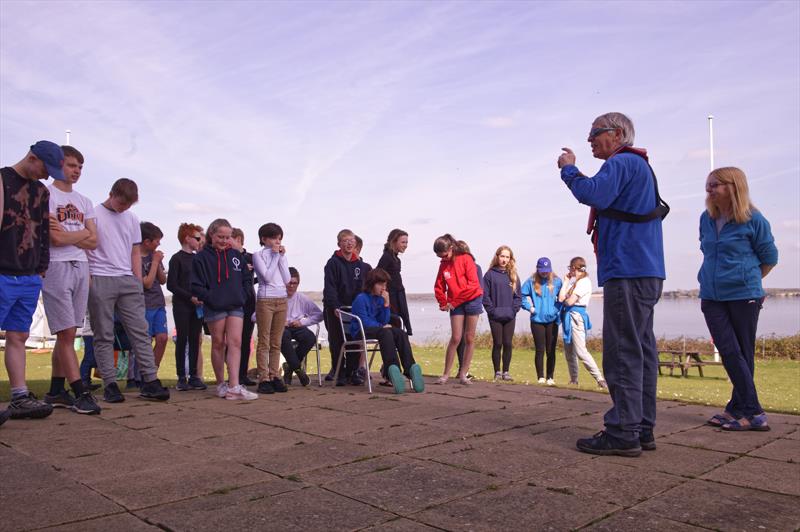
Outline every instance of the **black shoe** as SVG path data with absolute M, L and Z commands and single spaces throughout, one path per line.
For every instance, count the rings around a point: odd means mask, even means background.
M 185 377 L 179 377 L 178 381 L 176 385 L 176 389 L 179 391 L 187 391 L 189 390 L 189 386 Z
M 58 394 L 52 395 L 48 393 L 44 397 L 44 401 L 49 404 L 54 408 L 70 408 L 75 404 L 75 400 L 71 394 L 67 390 L 63 390 Z
M 3 409 L 5 410 L 0 411 L 0 425 L 4 424 L 11 416 L 11 412 L 7 409 Z
M 125 397 L 121 392 L 116 382 L 114 382 L 105 386 L 104 391 L 104 401 L 111 403 L 120 403 L 125 401 Z
M 90 379 L 90 381 L 84 381 L 84 386 L 87 390 L 94 391 L 95 391 L 101 388 L 101 384 L 97 384 L 93 383 Z
M 37 399 L 33 393 L 29 392 L 27 395 L 12 399 L 8 407 L 8 411 L 12 419 L 19 419 L 28 418 L 35 419 L 47 417 L 53 412 L 53 406 L 43 401 Z
M 167 401 L 170 397 L 170 393 L 167 388 L 163 387 L 159 379 L 155 379 L 153 380 L 142 384 L 140 392 L 140 397 L 147 399 L 153 399 L 161 401 Z
M 288 363 L 284 362 L 282 366 L 283 374 L 284 375 L 283 380 L 284 383 L 287 387 L 291 385 L 292 381 L 292 377 L 293 371 L 289 369 Z
M 328 382 L 333 381 L 334 379 L 335 370 L 332 368 L 329 372 L 324 378 L 325 381 Z
M 100 414 L 101 408 L 97 403 L 91 392 L 87 391 L 79 396 L 75 401 L 72 410 L 77 413 L 82 414 L 93 415 Z
M 355 372 L 350 376 L 349 380 L 350 384 L 356 386 L 360 386 L 364 384 L 364 379 L 357 373 L 359 372 Z
M 188 380 L 188 385 L 191 390 L 206 390 L 207 386 L 202 379 L 196 376 L 190 376 Z
M 245 375 L 246 376 L 240 376 L 240 377 L 239 381 L 241 385 L 248 386 L 254 386 L 258 384 L 257 382 L 250 379 Z
M 276 377 L 272 380 L 272 385 L 275 391 L 276 392 L 280 393 L 284 393 L 288 391 L 288 390 L 284 383 L 280 378 Z
M 656 450 L 656 445 L 654 435 L 652 430 L 644 430 L 640 430 L 639 441 L 642 450 Z
M 615 455 L 629 457 L 636 457 L 641 454 L 642 448 L 638 441 L 632 442 L 625 442 L 609 435 L 604 431 L 600 431 L 590 438 L 579 439 L 576 444 L 578 450 L 586 453 L 598 455 Z
M 348 381 L 348 379 L 343 370 L 341 370 L 339 375 L 336 381 L 336 386 L 338 387 L 347 385 Z
M 127 379 L 126 384 L 126 391 L 131 391 L 140 389 L 142 385 L 140 381 L 133 379 Z
M 257 392 L 260 394 L 274 394 L 276 390 L 273 385 L 273 381 L 263 381 L 258 385 Z
M 300 382 L 303 387 L 308 386 L 310 382 L 310 380 L 308 376 L 305 371 L 301 368 L 298 368 L 295 372 L 297 375 Z

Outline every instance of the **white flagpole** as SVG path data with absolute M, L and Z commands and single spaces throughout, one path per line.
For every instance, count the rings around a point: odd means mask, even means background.
M 710 165 L 710 171 L 713 171 L 715 169 L 714 160 L 714 152 L 713 129 L 713 115 L 708 115 L 709 140 Z
M 66 140 L 65 144 L 69 146 L 70 144 L 70 139 L 71 131 L 72 130 L 68 129 L 65 131 L 66 135 Z

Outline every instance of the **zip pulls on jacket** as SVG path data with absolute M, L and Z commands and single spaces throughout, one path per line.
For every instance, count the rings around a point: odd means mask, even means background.
M 221 284 L 221 270 L 220 257 L 221 253 L 220 250 L 215 248 L 216 253 L 217 257 L 217 279 L 218 285 Z M 223 256 L 222 258 L 225 265 L 226 274 L 225 279 L 229 279 L 229 271 L 227 257 L 227 247 L 221 251 Z

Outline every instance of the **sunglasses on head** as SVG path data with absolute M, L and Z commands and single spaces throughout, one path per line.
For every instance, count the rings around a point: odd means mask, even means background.
M 599 127 L 597 128 L 592 128 L 590 131 L 589 135 L 589 139 L 593 139 L 595 138 L 602 133 L 616 130 L 619 128 Z

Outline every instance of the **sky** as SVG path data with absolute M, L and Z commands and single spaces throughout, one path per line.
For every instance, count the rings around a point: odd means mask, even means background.
M 398 226 L 410 234 L 409 250 L 402 256 L 404 281 L 408 292 L 431 292 L 439 261 L 431 250 L 434 238 L 446 232 L 466 241 L 485 270 L 499 244 L 513 248 L 521 275 L 528 276 L 541 255 L 549 257 L 560 274 L 574 255 L 586 256 L 596 280 L 594 257 L 585 229 L 588 207 L 578 204 L 559 178 L 556 160 L 564 145 L 576 151 L 578 168 L 592 176 L 603 162 L 592 158 L 586 138 L 592 119 L 608 111 L 624 112 L 635 122 L 636 145 L 648 149 L 663 197 L 673 208 L 663 227 L 668 290 L 697 288 L 696 274 L 702 260 L 698 242 L 698 219 L 704 208 L 704 184 L 710 167 L 708 115 L 713 113 L 715 166 L 740 166 L 748 176 L 753 201 L 771 223 L 780 255 L 779 265 L 765 281 L 765 287 L 800 287 L 800 3 L 795 1 L 589 2 L 257 2 L 20 1 L 0 1 L 0 166 L 15 165 L 35 140 L 70 141 L 87 159 L 77 189 L 97 202 L 104 201 L 114 180 L 125 176 L 138 182 L 141 197 L 133 212 L 163 230 L 162 249 L 168 257 L 178 249 L 177 228 L 182 221 L 206 225 L 220 216 L 244 230 L 247 249 L 258 249 L 257 228 L 270 221 L 282 225 L 289 262 L 301 271 L 301 290 L 322 290 L 324 264 L 336 248 L 337 230 L 349 227 L 365 240 L 363 258 L 375 266 L 389 230 Z

